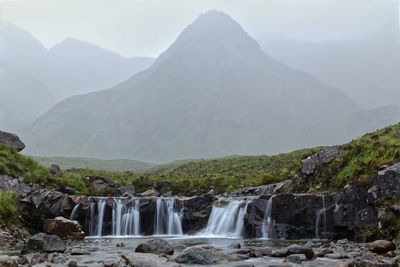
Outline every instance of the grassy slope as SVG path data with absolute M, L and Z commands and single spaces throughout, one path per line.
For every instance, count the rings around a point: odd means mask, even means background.
M 155 166 L 149 163 L 133 160 L 126 159 L 104 160 L 92 158 L 84 158 L 62 157 L 43 157 L 29 156 L 44 166 L 49 167 L 53 164 L 57 164 L 64 170 L 73 168 L 80 169 L 88 169 L 108 171 L 128 171 L 137 173 L 141 173 L 145 172 Z
M 267 184 L 293 178 L 294 174 L 299 172 L 301 168 L 301 160 L 319 151 L 324 148 L 305 149 L 273 156 L 241 156 L 208 160 L 199 160 L 192 162 L 180 161 L 152 168 L 150 172 L 141 174 L 128 172 L 116 172 L 82 169 L 84 170 L 63 171 L 63 177 L 52 176 L 47 169 L 43 167 L 33 160 L 23 156 L 14 150 L 4 146 L 0 146 L 0 174 L 7 174 L 15 177 L 24 176 L 26 181 L 44 184 L 48 186 L 58 184 L 73 187 L 80 194 L 93 194 L 92 189 L 85 183 L 85 177 L 89 175 L 98 175 L 108 177 L 118 184 L 133 183 L 139 193 L 150 188 L 155 184 L 168 180 L 173 194 L 186 195 L 192 195 L 207 192 L 212 185 L 218 193 L 229 192 L 243 187 Z M 311 188 L 327 191 L 340 190 L 345 184 L 353 184 L 368 187 L 370 176 L 378 171 L 381 166 L 395 163 L 400 161 L 400 138 L 395 136 L 400 130 L 400 123 L 364 136 L 345 145 L 343 155 L 340 159 L 325 165 L 319 168 L 319 175 L 300 180 L 297 189 L 301 191 L 307 191 Z

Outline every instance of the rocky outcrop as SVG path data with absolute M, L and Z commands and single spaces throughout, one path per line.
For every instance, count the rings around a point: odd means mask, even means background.
M 240 189 L 229 194 L 229 196 L 234 197 L 252 196 L 271 195 L 285 193 L 292 193 L 293 187 L 293 183 L 290 179 L 285 181 L 273 184 L 260 186 L 256 187 L 248 187 Z
M 294 245 L 290 245 L 287 249 L 287 255 L 300 254 L 304 254 L 307 259 L 311 259 L 314 257 L 314 253 L 312 249 L 304 246 L 293 244 Z
M 55 252 L 63 252 L 67 249 L 64 243 L 58 236 L 45 234 L 46 233 L 38 233 L 30 238 L 26 244 L 25 244 L 23 249 L 23 253 L 36 252 L 44 252 L 48 253 Z
M 183 202 L 184 207 L 182 221 L 182 226 L 183 232 L 188 234 L 195 233 L 205 228 L 207 224 L 212 208 L 213 203 L 216 199 L 214 195 L 214 191 L 212 190 L 207 193 L 200 196 L 197 196 L 184 199 Z
M 372 176 L 372 181 L 374 188 L 370 191 L 375 194 L 374 198 L 382 199 L 389 199 L 395 197 L 400 200 L 400 163 L 398 163 L 393 165 L 386 167 L 382 170 L 377 173 L 379 174 Z
M 60 166 L 55 164 L 52 164 L 49 169 L 51 172 L 52 173 L 58 176 L 61 176 L 62 175 Z
M 101 176 L 87 176 L 86 178 L 86 182 L 92 187 L 95 193 L 108 194 L 113 192 L 114 191 L 115 185 L 113 181 L 108 178 Z
M 317 167 L 330 162 L 339 158 L 340 158 L 343 153 L 342 147 L 340 146 L 330 146 L 332 147 L 328 147 L 322 151 L 311 156 L 301 161 L 302 165 L 302 170 L 301 172 L 306 175 L 308 175 L 313 174 Z
M 21 151 L 25 148 L 25 144 L 21 141 L 17 135 L 1 131 L 0 132 L 0 144 L 5 144 L 11 147 L 16 149 L 17 151 Z
M 48 234 L 55 235 L 56 235 L 63 239 L 82 240 L 84 239 L 85 234 L 82 230 L 82 229 L 80 225 L 77 221 L 72 221 L 60 216 L 53 219 L 48 219 L 44 221 L 43 226 L 44 231 Z
M 135 187 L 131 184 L 127 184 L 129 185 L 119 187 L 117 190 L 118 194 L 118 196 L 127 197 L 133 197 L 135 194 Z
M 168 259 L 164 257 L 160 257 L 156 255 L 152 254 L 144 253 L 137 253 L 131 252 L 126 254 L 125 253 L 122 257 L 122 258 L 125 262 L 127 266 L 156 266 L 175 267 L 179 267 L 180 265 L 176 263 L 172 262 L 168 262 Z
M 135 252 L 148 253 L 159 255 L 162 253 L 167 255 L 171 255 L 174 253 L 174 249 L 166 240 L 156 238 L 140 244 L 136 247 Z

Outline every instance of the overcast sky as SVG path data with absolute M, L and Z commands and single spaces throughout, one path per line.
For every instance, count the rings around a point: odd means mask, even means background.
M 329 39 L 358 38 L 376 31 L 389 20 L 393 20 L 398 12 L 394 4 L 396 0 L 242 0 L 11 0 L 0 0 L 0 17 L 30 32 L 48 48 L 69 36 L 75 38 L 87 41 L 117 52 L 126 56 L 157 56 L 173 42 L 179 33 L 201 13 L 211 9 L 217 9 L 226 12 L 236 20 L 256 39 L 262 42 L 272 34 L 276 34 L 299 39 L 322 40 Z

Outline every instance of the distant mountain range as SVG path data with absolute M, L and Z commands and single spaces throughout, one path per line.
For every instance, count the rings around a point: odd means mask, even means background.
M 258 43 L 247 34 L 237 22 L 222 12 L 210 11 L 201 15 L 179 35 L 177 39 L 154 63 L 151 67 L 122 83 L 107 90 L 71 97 L 58 104 L 24 131 L 23 138 L 27 144 L 26 153 L 49 156 L 56 155 L 113 158 L 132 158 L 153 162 L 161 162 L 187 158 L 203 158 L 237 154 L 269 154 L 292 150 L 296 148 L 325 144 L 342 143 L 347 137 L 343 122 L 358 109 L 357 104 L 342 92 L 325 84 L 315 77 L 287 66 L 263 52 Z
M 29 33 L 9 23 L 0 21 L 0 92 L 6 96 L 0 99 L 0 128 L 4 130 L 16 131 L 30 124 L 40 115 L 60 101 L 70 96 L 105 89 L 115 85 L 127 79 L 138 72 L 150 66 L 154 60 L 150 58 L 125 58 L 118 54 L 79 40 L 68 38 L 48 50 Z

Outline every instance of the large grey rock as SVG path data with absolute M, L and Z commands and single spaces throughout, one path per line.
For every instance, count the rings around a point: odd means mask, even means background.
M 49 169 L 52 173 L 58 176 L 61 176 L 62 175 L 60 166 L 55 164 L 52 164 Z
M 46 253 L 55 252 L 64 252 L 66 248 L 65 244 L 64 243 L 58 236 L 54 235 L 50 235 L 43 233 L 38 233 L 30 238 L 26 244 L 24 246 L 23 251 L 24 253 L 35 252 L 48 252 Z
M 117 189 L 118 195 L 126 197 L 133 197 L 135 194 L 135 189 L 134 185 L 130 184 L 129 184 L 125 186 L 122 186 Z
M 225 264 L 234 259 L 231 256 L 225 253 L 220 250 L 208 245 L 198 245 L 200 246 L 195 246 L 184 249 L 176 258 L 175 261 L 179 263 L 186 264 L 212 265 L 213 264 Z
M 0 144 L 5 144 L 11 147 L 16 149 L 17 151 L 21 151 L 25 148 L 25 144 L 21 141 L 17 135 L 1 131 L 0 132 Z
M 343 151 L 341 146 L 330 146 L 332 147 L 328 147 L 322 151 L 311 156 L 306 159 L 302 160 L 302 173 L 308 175 L 312 174 L 315 170 L 317 167 L 330 162 L 341 157 Z
M 158 255 L 162 253 L 168 255 L 173 255 L 174 251 L 174 249 L 166 240 L 156 238 L 140 244 L 136 247 L 135 252 L 146 253 L 150 253 Z
M 156 197 L 160 195 L 159 194 L 157 191 L 151 189 L 149 190 L 148 190 L 140 194 L 138 194 L 142 197 L 154 197 L 152 196 Z
M 48 219 L 44 221 L 43 226 L 44 231 L 48 234 L 55 235 L 59 236 L 59 237 L 64 239 L 83 240 L 85 234 L 82 230 L 82 228 L 80 224 L 76 221 L 69 220 L 61 216 L 60 216 L 53 219 Z
M 17 267 L 19 266 L 15 257 L 4 255 L 0 255 L 0 267 Z
M 400 163 L 398 163 L 387 167 L 383 170 L 379 171 L 377 175 L 372 178 L 373 184 L 376 188 L 376 193 L 378 198 L 386 198 L 386 199 L 395 197 L 400 199 Z
M 157 256 L 157 255 L 145 253 L 135 253 L 131 252 L 131 253 L 124 254 L 122 257 L 125 262 L 128 266 L 136 267 L 151 266 L 159 266 L 174 267 L 178 267 L 181 265 L 172 262 L 168 262 L 167 258 Z
M 112 191 L 114 189 L 115 185 L 113 181 L 108 178 L 100 176 L 87 176 L 86 179 L 87 183 L 93 188 L 96 193 L 108 193 Z
M 287 249 L 287 255 L 298 254 L 303 254 L 305 255 L 307 259 L 311 259 L 314 257 L 314 253 L 312 249 L 305 246 L 298 245 L 296 244 L 292 244 L 294 245 L 290 245 Z

